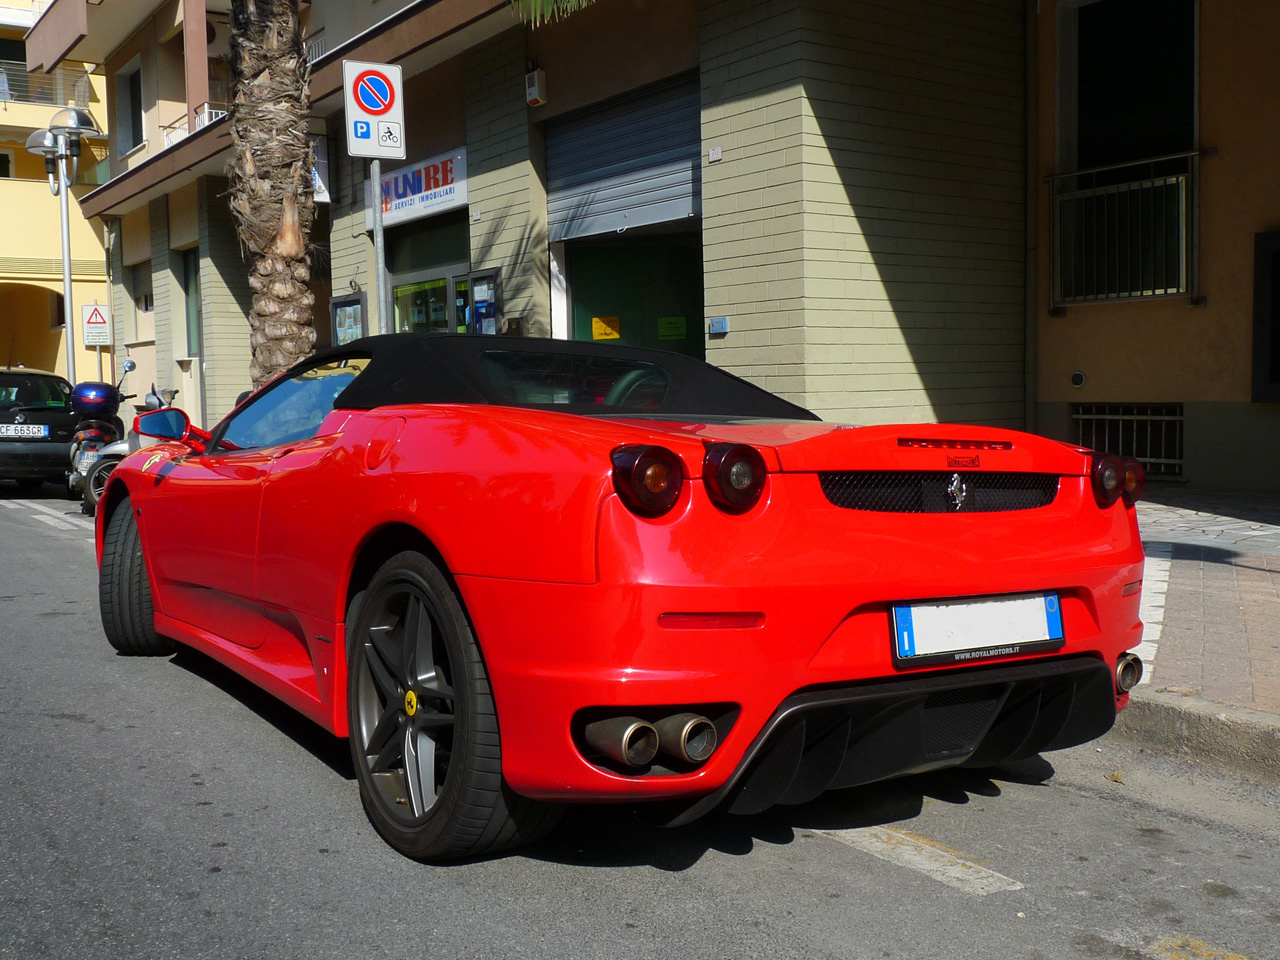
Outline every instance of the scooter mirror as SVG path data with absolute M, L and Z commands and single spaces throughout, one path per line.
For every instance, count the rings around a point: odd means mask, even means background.
M 136 363 L 131 359 L 127 359 L 123 365 L 123 369 L 126 374 L 133 372 L 136 368 Z
M 144 403 L 145 409 L 149 411 L 160 409 L 163 404 L 159 397 L 152 393 L 145 394 Z

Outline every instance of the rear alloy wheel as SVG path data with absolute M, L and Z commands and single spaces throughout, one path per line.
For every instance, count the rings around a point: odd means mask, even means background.
M 126 655 L 163 656 L 172 654 L 177 649 L 173 641 L 156 633 L 154 626 L 152 596 L 138 529 L 130 499 L 124 499 L 112 515 L 105 530 L 99 581 L 100 612 L 107 640 L 119 652 Z
M 484 662 L 458 598 L 440 570 L 421 554 L 409 552 L 396 555 L 379 570 L 362 599 L 348 635 L 348 713 L 352 754 L 365 810 L 376 829 L 394 848 L 415 859 L 437 861 L 479 856 L 530 841 L 546 832 L 558 820 L 559 808 L 517 796 L 503 783 L 497 718 Z
M 91 516 L 95 514 L 97 505 L 105 491 L 106 484 L 116 465 L 120 462 L 119 458 L 110 457 L 101 459 L 93 464 L 85 476 L 83 486 L 82 512 Z

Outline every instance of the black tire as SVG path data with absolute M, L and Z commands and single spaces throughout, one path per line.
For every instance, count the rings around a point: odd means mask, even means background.
M 130 500 L 125 499 L 112 514 L 104 535 L 99 587 L 99 597 L 101 618 L 108 641 L 121 655 L 164 656 L 172 654 L 176 648 L 174 641 L 155 633 L 152 597 L 139 533 Z
M 116 465 L 120 462 L 120 458 L 111 457 L 98 460 L 90 469 L 83 480 L 82 512 L 91 516 L 95 514 L 97 505 L 105 489 L 105 485 Z
M 441 861 L 482 856 L 534 840 L 555 826 L 562 808 L 518 796 L 502 780 L 499 728 L 487 672 L 466 616 L 449 582 L 436 565 L 418 553 L 404 552 L 384 563 L 359 602 L 348 638 L 348 713 L 352 756 L 364 808 L 375 829 L 398 851 L 420 861 Z

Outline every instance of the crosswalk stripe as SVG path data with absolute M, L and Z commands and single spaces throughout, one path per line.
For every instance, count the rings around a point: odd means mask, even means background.
M 47 505 L 31 501 L 27 503 L 28 506 L 42 511 L 64 521 L 80 527 L 92 529 L 94 526 L 94 521 L 80 515 L 70 514 Z
M 57 518 L 41 514 L 32 514 L 33 518 L 61 530 L 76 530 L 75 525 L 66 522 Z

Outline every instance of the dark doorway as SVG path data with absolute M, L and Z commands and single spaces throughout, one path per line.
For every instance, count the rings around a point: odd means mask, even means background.
M 610 341 L 626 345 L 669 350 L 704 360 L 702 238 L 696 233 L 639 238 L 577 241 L 565 245 L 574 339 Z

